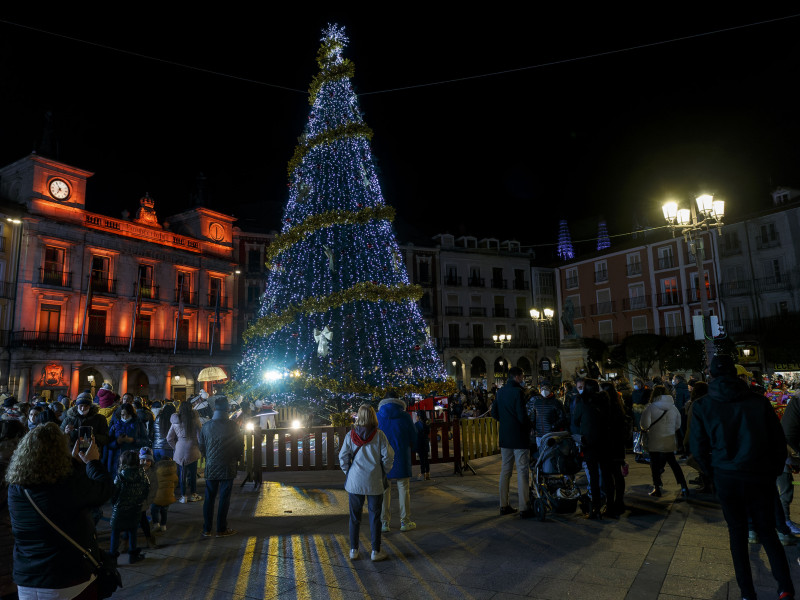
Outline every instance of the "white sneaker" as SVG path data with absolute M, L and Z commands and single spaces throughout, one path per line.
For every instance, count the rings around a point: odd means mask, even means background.
M 357 549 L 351 549 L 350 552 L 349 556 L 351 560 L 355 560 L 359 558 L 359 550 Z
M 166 525 L 161 525 L 161 532 L 163 533 L 167 531 L 167 529 Z
M 389 524 L 386 522 L 382 522 L 381 531 L 385 533 L 385 532 L 389 532 L 390 530 Z
M 187 497 L 185 496 L 181 496 L 178 501 L 180 503 L 187 503 Z
M 371 560 L 374 561 L 380 561 L 385 560 L 389 557 L 388 556 L 385 552 L 381 551 L 372 551 L 371 556 Z
M 405 523 L 400 524 L 402 525 L 401 526 L 400 530 L 404 532 L 416 529 L 416 523 L 414 522 L 409 521 Z
M 153 533 L 159 533 L 161 532 L 161 528 L 160 524 L 157 524 L 151 527 L 152 534 Z

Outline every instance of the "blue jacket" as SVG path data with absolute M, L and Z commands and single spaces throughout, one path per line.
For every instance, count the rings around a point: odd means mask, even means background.
M 383 431 L 395 453 L 394 462 L 391 470 L 386 476 L 391 479 L 411 478 L 412 470 L 412 449 L 416 447 L 417 433 L 411 417 L 406 411 L 406 404 L 402 400 L 394 398 L 388 398 L 381 400 L 377 413 L 380 431 Z

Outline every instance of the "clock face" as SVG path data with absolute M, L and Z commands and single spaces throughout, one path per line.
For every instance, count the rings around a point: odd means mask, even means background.
M 49 190 L 51 195 L 56 199 L 63 200 L 69 197 L 70 193 L 70 189 L 68 184 L 64 180 L 55 178 L 51 180 L 49 186 Z
M 214 222 L 209 225 L 209 237 L 213 240 L 219 242 L 224 240 L 225 235 L 225 231 L 222 225 L 218 223 Z

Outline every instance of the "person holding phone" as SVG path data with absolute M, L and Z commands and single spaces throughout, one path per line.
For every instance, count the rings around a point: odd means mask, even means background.
M 84 440 L 91 439 L 93 434 L 100 455 L 109 442 L 109 433 L 107 421 L 99 412 L 98 407 L 93 404 L 91 393 L 87 390 L 78 395 L 74 406 L 67 410 L 61 425 L 62 431 L 68 435 L 70 440 L 70 446 L 74 446 L 81 436 Z M 80 428 L 91 428 L 85 430 L 81 433 Z M 83 446 L 88 446 L 85 440 Z

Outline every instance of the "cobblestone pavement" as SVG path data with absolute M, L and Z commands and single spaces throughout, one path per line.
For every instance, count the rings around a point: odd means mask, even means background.
M 397 514 L 381 542 L 390 559 L 374 563 L 368 559 L 369 531 L 366 517 L 361 530 L 361 559 L 349 560 L 348 505 L 343 473 L 333 471 L 272 473 L 257 492 L 252 484 L 234 488 L 228 524 L 238 535 L 219 539 L 202 537 L 202 502 L 171 505 L 167 533 L 156 536 L 161 548 L 146 550 L 146 561 L 127 566 L 126 554 L 119 559 L 124 586 L 113 598 L 189 600 L 261 598 L 350 600 L 360 598 L 503 600 L 528 598 L 549 599 L 634 600 L 739 599 L 729 552 L 727 530 L 718 505 L 712 496 L 694 494 L 688 501 L 676 500 L 678 490 L 669 471 L 664 475 L 665 493 L 661 499 L 649 498 L 649 466 L 631 463 L 625 500 L 631 510 L 618 520 L 587 521 L 579 513 L 549 516 L 545 522 L 499 515 L 498 495 L 499 455 L 473 461 L 476 474 L 452 475 L 452 466 L 433 464 L 431 481 L 412 480 L 412 510 L 417 529 L 403 534 Z M 751 558 L 760 599 L 777 597 L 762 548 L 751 545 Z M 795 575 L 800 574 L 795 546 L 786 549 Z M 101 546 L 109 544 L 108 522 L 103 520 L 99 528 Z M 516 477 L 512 477 L 511 499 L 516 499 Z M 695 473 L 684 467 L 690 479 Z

